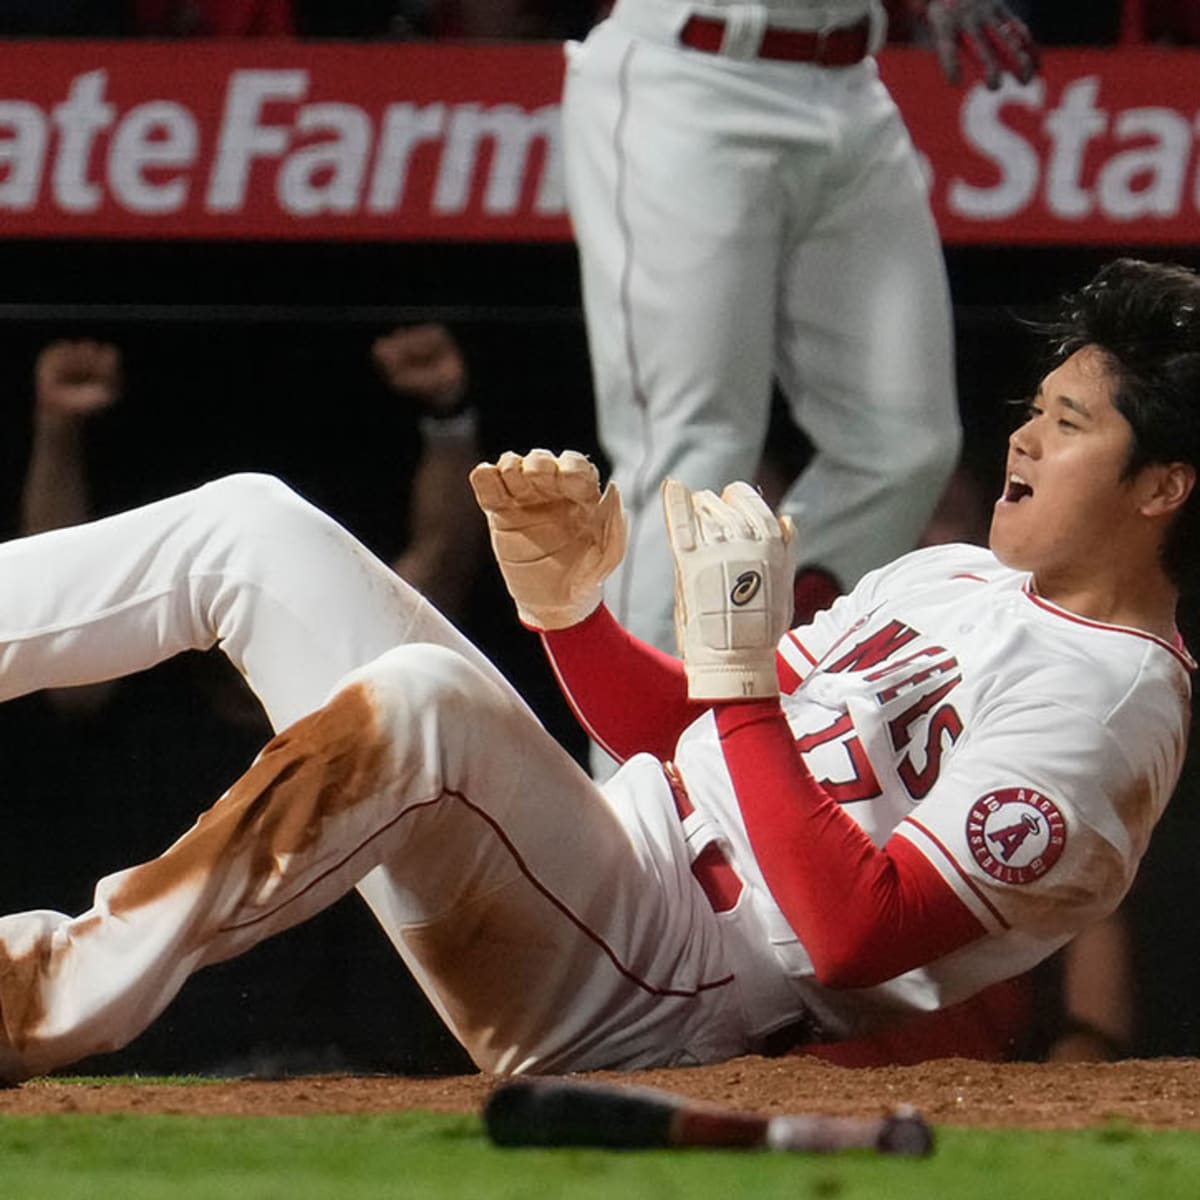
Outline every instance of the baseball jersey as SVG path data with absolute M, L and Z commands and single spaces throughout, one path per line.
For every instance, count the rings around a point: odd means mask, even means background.
M 852 1036 L 902 1012 L 938 1009 L 1028 969 L 1118 906 L 1179 775 L 1187 739 L 1190 658 L 1183 648 L 1145 633 L 1084 620 L 1036 596 L 1028 575 L 1004 567 L 986 549 L 957 545 L 917 551 L 870 575 L 811 625 L 789 632 L 779 646 L 782 708 L 795 744 L 817 783 L 878 847 L 897 837 L 926 860 L 986 933 L 933 961 L 872 987 L 841 989 L 819 985 L 807 949 L 776 904 L 753 852 L 714 709 L 691 722 L 673 753 L 694 810 L 685 822 L 693 855 L 715 842 L 723 848 L 761 916 L 783 970 L 794 979 L 831 1036 Z M 829 896 L 833 913 L 845 898 Z

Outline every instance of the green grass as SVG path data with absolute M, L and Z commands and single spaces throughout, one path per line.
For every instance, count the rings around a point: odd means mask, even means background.
M 386 1115 L 246 1118 L 74 1114 L 0 1117 L 0 1195 L 7 1200 L 134 1200 L 215 1197 L 225 1200 L 340 1198 L 503 1198 L 639 1200 L 702 1200 L 746 1196 L 754 1200 L 877 1197 L 898 1200 L 938 1198 L 1100 1200 L 1105 1197 L 1195 1197 L 1200 1191 L 1200 1133 L 1154 1133 L 1118 1127 L 1085 1132 L 992 1132 L 940 1129 L 938 1151 L 929 1160 L 899 1160 L 858 1153 L 826 1158 L 727 1152 L 514 1151 L 491 1148 L 476 1117 L 406 1112 Z

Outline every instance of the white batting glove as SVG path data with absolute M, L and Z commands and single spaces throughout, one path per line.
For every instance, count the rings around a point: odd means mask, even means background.
M 775 663 L 776 645 L 790 626 L 793 608 L 792 583 L 794 575 L 793 530 L 790 519 L 777 517 L 754 488 L 742 482 L 727 486 L 719 499 L 711 490 L 692 492 L 680 482 L 667 479 L 662 488 L 665 517 L 675 565 L 675 621 L 677 641 L 687 674 L 689 699 L 722 700 L 765 698 L 779 695 Z
M 601 604 L 601 584 L 623 558 L 626 540 L 626 525 L 618 490 L 611 482 L 601 495 L 597 469 L 584 455 L 569 450 L 557 456 L 546 450 L 536 449 L 524 456 L 507 451 L 495 464 L 481 463 L 471 471 L 470 480 L 478 504 L 487 517 L 494 554 L 522 622 L 541 631 L 567 628 L 583 620 Z
M 941 69 L 948 80 L 957 85 L 961 78 L 961 57 L 964 52 L 983 68 L 987 88 L 994 90 L 999 87 L 1004 73 L 1008 72 L 1023 84 L 1031 81 L 1038 68 L 1037 48 L 1027 27 L 1002 0 L 910 0 L 910 7 L 926 20 Z

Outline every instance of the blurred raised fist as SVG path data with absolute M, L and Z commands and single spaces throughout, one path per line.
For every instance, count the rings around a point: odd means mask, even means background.
M 467 369 L 459 347 L 448 329 L 440 324 L 426 324 L 398 329 L 376 339 L 372 347 L 372 358 L 382 377 L 394 390 L 410 394 L 434 415 L 452 412 L 461 402 L 467 387 Z
M 987 87 L 994 90 L 1000 86 L 1004 73 L 1010 73 L 1020 84 L 1028 83 L 1036 73 L 1038 65 L 1037 47 L 1028 29 L 1003 0 L 909 0 L 910 8 L 927 22 L 931 39 L 943 73 L 951 83 L 958 84 L 961 79 L 961 65 L 964 55 L 982 68 Z
M 122 385 L 121 353 L 114 345 L 90 340 L 58 340 L 43 347 L 36 360 L 34 373 L 36 405 L 43 413 L 79 417 L 89 416 L 109 408 L 119 397 Z

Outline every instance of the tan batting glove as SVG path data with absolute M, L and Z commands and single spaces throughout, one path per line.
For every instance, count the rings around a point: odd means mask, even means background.
M 494 554 L 519 616 L 526 625 L 542 630 L 563 629 L 578 623 L 600 606 L 602 583 L 623 558 L 626 540 L 626 525 L 619 494 L 611 482 L 601 495 L 597 469 L 584 455 L 569 450 L 558 456 L 537 448 L 524 456 L 507 451 L 495 464 L 481 463 L 471 471 L 470 480 L 477 502 L 487 517 Z
M 792 524 L 788 518 L 778 518 L 755 489 L 744 483 L 731 483 L 719 497 L 707 490 L 693 492 L 677 480 L 667 480 L 662 487 L 664 511 L 676 569 L 675 623 L 677 640 L 687 675 L 689 699 L 713 701 L 777 697 L 776 646 L 792 622 L 794 562 Z

